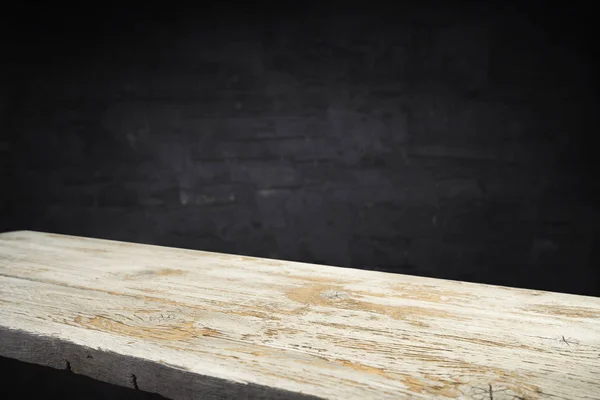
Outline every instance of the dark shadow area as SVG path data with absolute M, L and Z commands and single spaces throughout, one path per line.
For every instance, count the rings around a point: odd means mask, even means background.
M 0 372 L 3 382 L 0 386 L 0 397 L 6 399 L 30 399 L 43 397 L 67 400 L 72 399 L 82 399 L 99 400 L 103 399 L 128 400 L 166 400 L 167 398 L 156 394 L 109 384 L 92 379 L 85 376 L 76 374 L 67 370 L 61 370 L 23 362 L 8 358 L 0 357 Z

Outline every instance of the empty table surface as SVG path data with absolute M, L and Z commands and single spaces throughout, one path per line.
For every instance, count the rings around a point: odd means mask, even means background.
M 239 397 L 268 398 L 413 399 L 600 399 L 600 302 L 599 298 L 494 286 L 369 271 L 25 231 L 0 233 L 0 356 L 69 370 L 111 383 L 162 394 L 173 399 Z

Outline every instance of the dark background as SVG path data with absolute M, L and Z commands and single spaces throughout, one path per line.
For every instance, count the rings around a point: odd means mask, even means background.
M 600 248 L 596 148 L 592 141 L 598 130 L 596 62 L 590 11 L 574 1 L 563 7 L 542 2 L 458 3 L 425 1 L 414 5 L 395 2 L 394 7 L 344 2 L 226 4 L 188 8 L 90 6 L 86 9 L 26 5 L 3 13 L 0 91 L 0 231 L 27 229 L 453 279 L 600 296 Z

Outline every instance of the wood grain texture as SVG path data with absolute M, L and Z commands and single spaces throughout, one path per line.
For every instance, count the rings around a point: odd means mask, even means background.
M 22 231 L 0 234 L 0 355 L 81 373 L 108 382 L 161 394 L 173 398 L 274 398 L 399 399 L 600 399 L 600 299 L 596 298 L 357 270 L 41 233 Z

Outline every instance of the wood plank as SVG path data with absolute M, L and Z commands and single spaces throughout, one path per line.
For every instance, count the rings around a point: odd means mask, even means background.
M 65 368 L 107 382 L 154 392 L 174 399 L 240 397 L 267 398 L 395 399 L 399 398 L 530 399 L 600 399 L 600 299 L 588 297 L 264 259 L 25 231 L 0 233 L 0 355 L 57 368 Z

